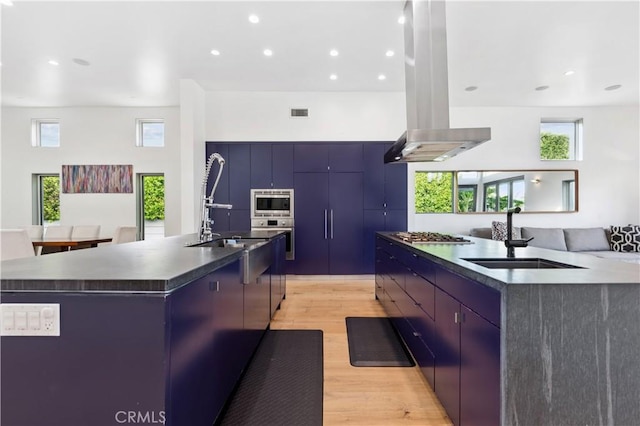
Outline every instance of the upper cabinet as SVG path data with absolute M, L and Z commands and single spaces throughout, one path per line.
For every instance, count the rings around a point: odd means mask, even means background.
M 407 167 L 405 163 L 391 164 L 384 164 L 384 154 L 391 144 L 386 143 L 368 143 L 364 145 L 364 151 L 363 156 L 364 160 L 363 169 L 365 178 L 364 197 L 364 208 L 368 210 L 407 210 Z
M 250 160 L 251 164 L 250 171 L 250 185 L 252 189 L 269 188 L 284 189 L 293 188 L 293 144 L 287 143 L 253 143 L 251 146 Z
M 294 145 L 294 172 L 362 172 L 364 168 L 363 149 L 363 144 L 359 143 L 335 143 L 331 144 L 313 143 L 300 143 Z

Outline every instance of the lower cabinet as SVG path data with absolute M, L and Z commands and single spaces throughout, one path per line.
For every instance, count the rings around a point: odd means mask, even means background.
M 500 329 L 496 324 L 500 323 L 500 297 L 498 292 L 483 285 L 459 276 L 420 256 L 399 244 L 394 243 L 376 236 L 376 297 L 383 305 L 387 314 L 392 320 L 427 380 L 433 388 L 455 426 L 487 426 L 500 424 Z

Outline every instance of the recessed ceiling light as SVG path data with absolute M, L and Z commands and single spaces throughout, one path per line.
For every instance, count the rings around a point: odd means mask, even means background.
M 400 16 L 397 21 L 398 23 L 402 25 L 406 22 L 406 18 L 404 16 Z
M 248 18 L 249 22 L 254 23 L 254 24 L 259 22 L 260 20 L 260 19 L 257 15 L 253 14 L 250 14 Z
M 90 64 L 91 63 L 85 60 L 80 58 L 73 58 L 72 61 L 73 62 L 78 65 L 85 66 L 89 66 Z
M 565 76 L 569 76 L 575 74 L 575 71 L 571 70 L 569 70 L 564 73 Z
M 210 53 L 215 56 L 219 56 L 220 55 L 220 51 L 216 49 L 212 49 Z
M 273 55 L 273 51 L 270 49 L 265 49 L 263 52 L 263 53 L 265 56 L 269 56 L 269 57 Z
M 464 90 L 469 92 L 477 90 L 479 88 L 476 86 L 469 86 L 464 89 Z
M 57 61 L 53 60 L 49 60 L 48 63 L 49 64 L 53 66 L 57 66 L 60 64 Z
M 387 50 L 385 53 L 386 56 L 389 57 L 393 57 L 395 53 L 393 50 Z
M 331 79 L 329 80 L 337 80 L 337 78 L 338 78 L 336 74 L 331 74 L 329 78 Z
M 609 86 L 604 89 L 607 91 L 611 91 L 616 90 L 622 87 L 620 84 L 616 84 L 616 85 Z
M 329 56 L 335 57 L 339 55 L 339 54 L 338 50 L 334 49 L 333 49 L 331 50 L 330 50 L 329 54 L 331 55 Z
M 381 75 L 378 75 L 378 80 L 385 80 L 386 78 L 387 77 L 383 74 L 379 74 Z
M 537 91 L 543 91 L 548 89 L 549 87 L 550 86 L 542 85 L 544 86 L 539 86 L 534 89 Z

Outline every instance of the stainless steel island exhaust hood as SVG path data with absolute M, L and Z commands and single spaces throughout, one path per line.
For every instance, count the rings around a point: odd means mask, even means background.
M 404 35 L 405 45 L 405 70 L 407 117 L 407 130 L 385 154 L 384 163 L 403 162 L 442 161 L 466 151 L 490 139 L 491 135 L 491 128 L 466 128 L 450 129 L 449 124 L 448 71 L 447 56 L 446 15 L 444 0 L 408 0 L 405 5 L 404 11 L 405 21 Z

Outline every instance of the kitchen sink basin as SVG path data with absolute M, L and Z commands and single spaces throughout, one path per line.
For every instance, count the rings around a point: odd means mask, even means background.
M 461 259 L 486 268 L 495 269 L 570 269 L 583 268 L 578 266 L 563 263 L 546 259 L 538 258 L 465 258 Z

